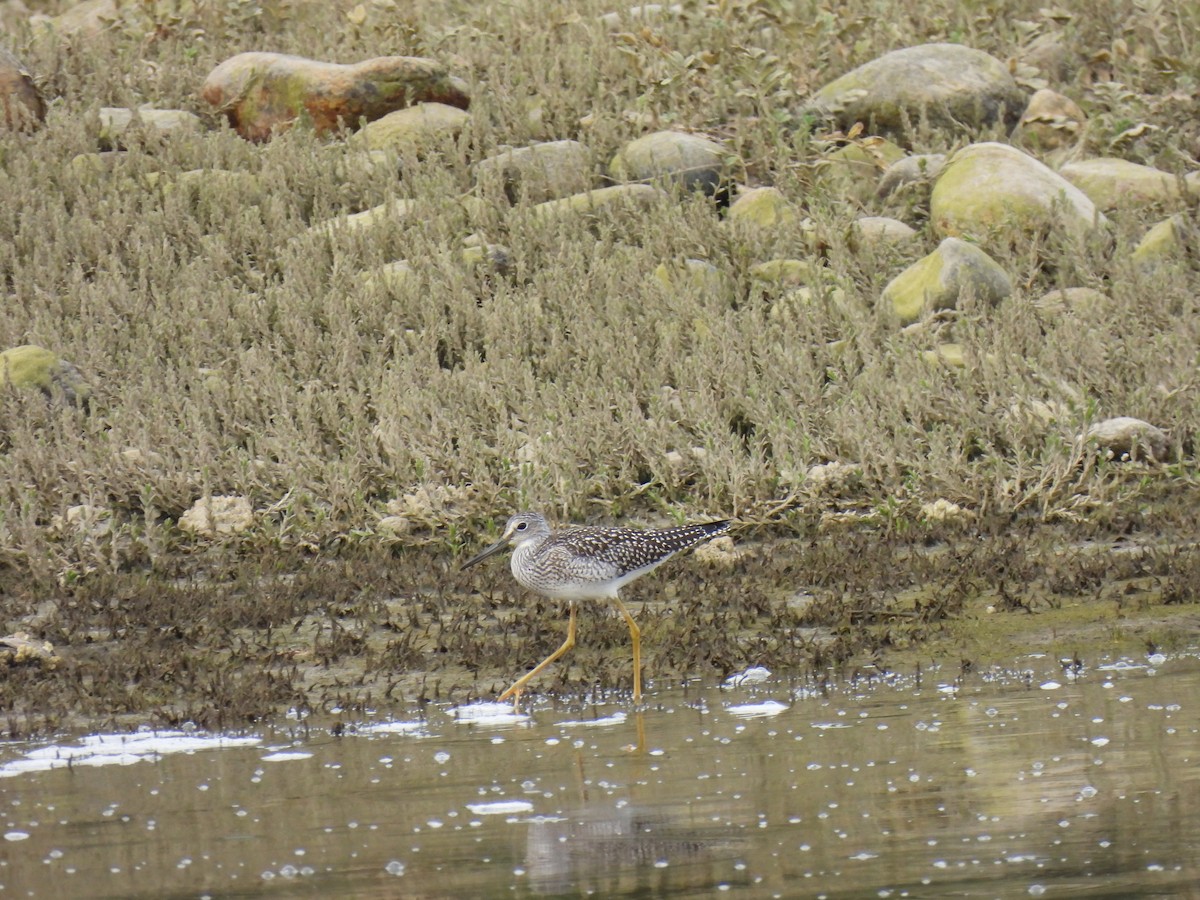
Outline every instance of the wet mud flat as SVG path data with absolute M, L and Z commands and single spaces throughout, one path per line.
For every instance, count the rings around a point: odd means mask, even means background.
M 234 729 L 292 713 L 350 720 L 364 711 L 435 702 L 470 702 L 493 697 L 561 642 L 566 623 L 565 608 L 519 589 L 502 561 L 461 574 L 459 557 L 442 549 L 363 545 L 326 552 L 281 548 L 251 553 L 229 547 L 176 556 L 153 571 L 89 575 L 63 587 L 9 577 L 2 591 L 7 628 L 51 642 L 52 658 L 15 662 L 10 653 L 0 690 L 0 727 L 8 738 L 92 727 L 180 726 Z M 649 693 L 699 679 L 719 679 L 755 665 L 811 683 L 913 671 L 932 660 L 971 668 L 1036 650 L 1086 664 L 1091 653 L 1186 647 L 1200 627 L 1200 549 L 1173 534 L 1103 536 L 1032 524 L 985 533 L 900 535 L 861 532 L 803 538 L 748 532 L 737 535 L 737 553 L 720 564 L 684 556 L 625 590 L 643 632 L 644 675 Z M 600 604 L 582 609 L 578 646 L 530 687 L 566 699 L 609 700 L 629 694 L 632 678 L 628 633 L 622 621 Z

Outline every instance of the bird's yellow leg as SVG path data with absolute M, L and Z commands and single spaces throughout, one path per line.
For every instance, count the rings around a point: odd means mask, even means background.
M 640 636 L 640 631 L 631 614 L 618 598 L 613 598 L 630 631 L 633 648 L 633 663 L 634 669 L 633 673 L 634 693 L 633 698 L 635 703 L 640 702 L 641 696 Z
M 556 661 L 575 645 L 576 633 L 576 607 L 573 601 L 570 605 L 570 611 L 567 636 L 561 646 L 531 670 L 519 679 L 503 693 L 499 697 L 500 702 L 510 697 L 514 697 L 514 709 L 521 693 L 527 683 L 549 665 Z

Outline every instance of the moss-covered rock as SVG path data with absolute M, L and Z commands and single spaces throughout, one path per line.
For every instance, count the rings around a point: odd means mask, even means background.
M 378 150 L 391 150 L 401 153 L 426 154 L 459 136 L 470 122 L 470 114 L 462 109 L 445 104 L 430 102 L 395 111 L 367 124 L 347 141 L 351 147 Z
M 75 366 L 52 351 L 35 345 L 23 345 L 0 352 L 0 390 L 9 385 L 19 389 L 34 388 L 51 397 L 59 391 L 67 402 L 74 404 L 86 401 L 92 392 Z
M 1029 155 L 1009 145 L 988 142 L 966 146 L 950 158 L 937 178 L 930 200 L 930 216 L 937 231 L 941 236 L 969 237 L 984 243 L 1001 237 L 1028 236 L 1039 233 L 1063 233 L 1076 238 L 1107 224 L 1107 220 L 1088 196 L 1060 175 Z
M 1006 65 L 984 52 L 957 44 L 935 43 L 894 50 L 843 75 L 816 92 L 805 107 L 807 112 L 832 119 L 841 129 L 848 130 L 856 123 L 862 123 L 871 131 L 904 138 L 908 128 L 925 118 L 932 126 L 960 133 L 1002 122 L 1012 128 L 1026 105 L 1024 94 L 1013 79 Z
M 1085 434 L 1085 440 L 1112 458 L 1121 459 L 1149 459 L 1161 461 L 1167 458 L 1169 451 L 1168 437 L 1160 428 L 1138 418 L 1122 416 L 1101 421 L 1091 426 Z
M 1061 175 L 1080 189 L 1102 210 L 1151 208 L 1179 200 L 1186 193 L 1187 182 L 1167 172 L 1119 158 L 1094 158 L 1065 164 L 1058 169 Z
M 1002 267 L 977 246 L 955 238 L 946 238 L 935 251 L 912 265 L 893 279 L 884 289 L 882 298 L 902 324 L 909 324 L 919 319 L 924 313 L 956 308 L 961 298 L 970 296 L 980 303 L 992 305 L 1009 296 L 1013 290 L 1011 280 Z
M 876 191 L 878 182 L 884 172 L 907 155 L 905 151 L 895 143 L 884 138 L 873 136 L 844 144 L 821 157 L 817 164 L 816 172 L 823 183 L 835 185 L 834 190 L 864 200 Z
M 1149 229 L 1132 253 L 1131 258 L 1136 265 L 1143 267 L 1153 267 L 1186 253 L 1189 246 L 1194 247 L 1200 246 L 1200 236 L 1196 235 L 1196 227 L 1182 214 L 1177 214 L 1158 223 Z
M 734 202 L 730 205 L 727 215 L 728 221 L 744 223 L 762 228 L 770 228 L 789 224 L 797 220 L 797 213 L 780 190 L 774 187 L 760 187 L 741 191 Z
M 521 199 L 537 203 L 585 191 L 594 184 L 594 176 L 591 151 L 585 144 L 571 140 L 560 140 L 509 149 L 479 162 L 473 167 L 477 188 L 483 196 L 503 194 L 511 203 Z
M 734 153 L 718 142 L 700 135 L 673 131 L 659 131 L 630 142 L 618 152 L 609 165 L 609 176 L 617 182 L 636 182 L 678 189 L 684 192 L 700 191 L 710 196 L 726 196 L 741 173 L 741 162 Z
M 465 83 L 450 74 L 444 65 L 432 59 L 397 56 L 381 57 L 349 65 L 318 61 L 286 54 L 255 52 L 239 54 L 221 63 L 207 77 L 201 90 L 202 99 L 227 116 L 231 126 L 243 137 L 256 141 L 268 140 L 274 132 L 288 128 L 303 115 L 319 135 L 344 128 L 355 129 L 363 119 L 370 122 L 415 103 L 433 102 L 464 109 L 471 103 Z

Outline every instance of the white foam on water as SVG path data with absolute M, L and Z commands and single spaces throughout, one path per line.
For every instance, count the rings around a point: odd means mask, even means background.
M 532 812 L 534 807 L 531 802 L 523 800 L 500 800 L 483 803 L 466 804 L 466 808 L 475 815 L 511 815 Z
M 290 761 L 307 759 L 313 756 L 313 752 L 303 751 L 277 751 L 260 757 L 262 761 L 269 762 Z
M 447 713 L 461 723 L 467 723 L 481 725 L 513 725 L 527 723 L 530 719 L 529 715 L 515 712 L 512 706 L 506 703 L 485 701 L 449 709 Z
M 788 709 L 788 706 L 773 700 L 763 701 L 765 702 L 729 706 L 726 711 L 737 716 L 746 718 L 755 717 L 775 716 Z
M 395 721 L 366 724 L 357 729 L 357 734 L 406 734 L 418 736 L 428 736 L 425 723 L 421 721 Z
M 591 720 L 568 720 L 557 723 L 559 727 L 567 728 L 576 727 L 602 727 L 623 724 L 627 718 L 627 714 L 623 712 L 618 712 L 611 715 Z
M 152 761 L 172 753 L 191 753 L 208 750 L 256 746 L 263 740 L 258 737 L 233 737 L 222 735 L 203 735 L 174 731 L 161 732 L 142 732 L 131 734 L 103 734 L 86 736 L 76 745 L 52 744 L 29 751 L 23 758 L 13 760 L 0 766 L 0 777 L 11 777 L 32 772 L 40 772 L 70 766 L 91 766 L 128 765 L 144 761 Z
M 772 674 L 770 670 L 761 666 L 755 666 L 730 676 L 724 681 L 722 686 L 728 688 L 762 683 L 768 680 Z

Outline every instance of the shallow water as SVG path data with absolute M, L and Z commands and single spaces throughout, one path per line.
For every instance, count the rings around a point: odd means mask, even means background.
M 1200 867 L 1200 654 L 1113 660 L 1072 674 L 1048 658 L 1027 658 L 1013 671 L 975 673 L 958 680 L 948 671 L 830 686 L 825 692 L 753 671 L 741 686 L 693 685 L 684 690 L 649 689 L 645 713 L 634 714 L 621 702 L 569 707 L 536 703 L 526 718 L 491 704 L 369 721 L 340 737 L 299 723 L 293 729 L 227 736 L 169 733 L 95 737 L 0 746 L 0 894 L 13 897 L 381 896 L 822 896 L 826 897 L 1197 896 Z

